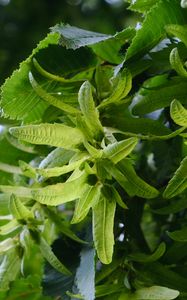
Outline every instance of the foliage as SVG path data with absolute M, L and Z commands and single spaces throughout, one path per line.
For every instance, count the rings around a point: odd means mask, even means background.
M 100 299 L 151 299 L 155 300 L 186 299 L 187 295 L 186 263 L 187 249 L 186 204 L 187 170 L 186 141 L 187 133 L 186 84 L 187 76 L 186 63 L 187 55 L 186 18 L 185 1 L 173 0 L 150 1 L 139 0 L 131 2 L 130 9 L 145 14 L 139 31 L 130 27 L 113 35 L 105 35 L 62 24 L 55 25 L 46 38 L 40 42 L 31 54 L 2 86 L 1 105 L 3 128 L 1 132 L 0 149 L 1 156 L 0 199 L 0 299 L 83 299 L 87 300 Z

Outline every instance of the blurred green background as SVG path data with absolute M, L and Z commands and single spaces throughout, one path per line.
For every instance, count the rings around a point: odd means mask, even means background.
M 95 31 L 106 33 L 114 33 L 130 25 L 135 25 L 137 17 L 127 10 L 128 3 L 123 0 L 34 0 L 30 1 L 26 0 L 0 0 L 0 84 L 2 84 L 6 78 L 11 74 L 14 69 L 18 67 L 19 63 L 28 56 L 39 41 L 44 38 L 49 31 L 49 28 L 59 22 L 68 23 L 72 25 Z

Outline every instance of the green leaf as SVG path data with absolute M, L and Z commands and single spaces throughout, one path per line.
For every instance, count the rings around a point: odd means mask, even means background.
M 187 187 L 187 157 L 185 157 L 182 161 L 179 167 L 176 171 L 174 175 L 169 182 L 163 194 L 164 197 L 167 198 L 171 198 L 183 192 Z
M 137 262 L 144 263 L 150 263 L 156 261 L 162 257 L 166 250 L 166 246 L 165 243 L 161 243 L 154 253 L 150 255 L 148 255 L 141 253 L 137 253 L 131 254 L 129 255 L 129 259 L 130 259 Z
M 153 212 L 157 214 L 163 215 L 168 214 L 173 214 L 181 211 L 185 209 L 186 208 L 187 208 L 186 198 L 185 197 L 181 197 L 183 198 L 176 200 L 178 201 L 173 201 L 168 205 L 158 209 L 154 209 Z
M 121 31 L 116 33 L 115 35 L 105 40 L 100 42 L 93 45 L 91 45 L 91 47 L 96 54 L 102 59 L 113 64 L 120 64 L 124 60 L 125 52 L 120 51 L 123 46 L 131 41 L 135 34 L 135 29 L 131 27 L 128 27 Z
M 137 0 L 134 2 L 135 1 L 130 1 L 133 3 L 127 8 L 129 9 L 136 12 L 145 13 L 149 12 L 149 11 L 152 7 L 152 6 L 156 5 L 155 0 Z
M 136 193 L 134 189 L 134 187 L 123 174 L 120 170 L 116 168 L 116 167 L 111 161 L 107 161 L 105 160 L 102 164 L 104 169 L 107 171 L 108 175 L 112 176 L 121 186 L 128 194 L 131 197 L 133 197 Z M 101 162 L 100 163 L 101 165 Z
M 7 292 L 4 297 L 2 296 L 1 300 L 17 300 L 24 299 L 24 298 L 28 300 L 52 300 L 52 298 L 51 297 L 43 296 L 42 293 L 42 288 L 40 285 L 40 277 L 37 275 L 30 275 L 26 278 L 16 279 L 15 281 L 11 283 L 9 290 Z M 1 298 L 1 293 L 0 296 Z
M 178 74 L 179 75 L 182 77 L 183 77 L 187 78 L 187 72 L 183 65 L 183 64 L 179 55 L 178 49 L 177 48 L 173 48 L 170 54 L 170 62 L 171 66 Z
M 187 127 L 187 110 L 183 107 L 179 101 L 175 100 L 173 101 L 172 101 L 170 109 L 171 118 L 173 119 L 175 123 L 181 126 L 183 126 Z
M 22 203 L 20 199 L 13 194 L 12 194 L 10 198 L 10 201 L 9 206 L 11 214 L 18 220 L 26 220 L 33 219 L 34 217 L 33 213 Z
M 115 200 L 117 204 L 124 209 L 127 209 L 128 208 L 124 202 L 123 201 L 121 197 L 115 188 L 111 185 L 104 185 L 103 189 L 103 193 L 104 193 L 106 198 L 110 198 L 110 197 L 114 199 L 114 202 Z
M 75 148 L 83 142 L 84 138 L 80 130 L 76 128 L 74 128 L 61 124 L 53 124 L 43 123 L 45 124 L 35 125 L 30 125 L 10 128 L 10 133 L 14 136 L 20 139 L 33 144 L 43 145 L 47 145 L 66 148 L 66 149 L 70 149 Z
M 124 290 L 124 284 L 117 283 L 113 284 L 111 284 L 107 283 L 109 284 L 104 284 L 96 286 L 96 296 L 98 297 L 102 297 L 104 296 L 113 294 L 112 297 L 113 300 L 114 298 L 114 294 L 117 293 L 122 292 L 120 291 Z M 109 299 L 111 298 L 106 298 Z
M 181 9 L 180 4 L 178 0 L 173 0 L 172 2 L 167 0 L 157 1 L 156 5 L 151 8 L 146 16 L 141 28 L 137 32 L 130 46 L 127 51 L 126 60 L 134 58 L 138 56 L 142 56 L 155 46 L 159 41 L 165 37 L 165 31 L 164 26 L 168 24 L 185 24 L 185 15 Z M 157 26 L 153 26 L 153 24 L 157 24 Z
M 97 254 L 100 260 L 103 264 L 107 264 L 111 263 L 113 254 L 114 238 L 113 230 L 114 222 L 114 218 L 116 206 L 116 202 L 111 198 L 108 199 L 102 194 L 99 200 L 93 207 L 93 234 L 94 244 L 97 251 Z
M 53 34 L 48 35 L 44 40 L 42 40 L 34 50 L 27 60 L 20 65 L 20 69 L 15 71 L 14 72 L 11 77 L 7 79 L 2 87 L 2 95 L 1 106 L 3 109 L 4 116 L 9 117 L 13 119 L 20 119 L 25 118 L 29 115 L 29 120 L 40 120 L 43 113 L 47 106 L 35 93 L 30 85 L 28 78 L 28 74 L 30 70 L 32 57 L 40 50 L 46 48 L 50 44 L 58 44 L 58 34 Z
M 162 108 L 165 107 L 169 106 L 172 101 L 172 100 L 177 99 L 181 101 L 182 103 L 186 103 L 185 96 L 187 92 L 187 87 L 186 80 L 185 80 L 180 77 L 176 77 L 172 78 L 166 83 L 157 87 L 156 87 L 149 89 L 142 88 L 139 93 L 138 97 L 138 101 L 134 106 L 132 110 L 133 114 L 141 115 L 149 113 Z
M 7 164 L 12 165 L 18 165 L 18 160 L 19 162 L 20 156 L 24 161 L 31 160 L 33 157 L 33 153 L 28 153 L 23 150 L 19 149 L 16 147 L 11 143 L 10 142 L 8 137 L 7 135 L 0 139 L 0 154 L 1 162 Z M 18 174 L 19 172 L 17 168 Z M 14 170 L 16 170 L 15 168 Z
M 95 259 L 94 261 L 95 255 L 95 250 L 91 248 L 83 248 L 80 254 L 80 264 L 76 272 L 75 281 L 75 282 L 80 293 L 84 298 L 85 299 L 90 300 L 94 300 L 95 298 Z
M 94 186 L 88 187 L 86 191 L 82 195 L 79 200 L 77 200 L 74 213 L 73 218 L 71 221 L 72 224 L 77 223 L 83 220 L 89 211 L 89 209 L 95 204 L 93 203 L 97 203 L 97 202 L 100 197 L 101 191 L 101 187 L 103 187 L 99 184 L 97 184 Z
M 0 194 L 0 206 L 1 216 L 5 215 L 9 215 L 10 211 L 9 213 L 9 206 L 10 196 L 6 194 Z
M 186 25 L 182 26 L 183 25 L 178 25 L 170 24 L 165 27 L 167 33 L 170 35 L 174 36 L 178 38 L 187 46 L 187 38 Z
M 33 59 L 33 64 L 38 72 L 45 77 L 49 79 L 57 81 L 63 83 L 68 83 L 73 82 L 82 81 L 85 80 L 80 78 L 79 79 L 80 73 L 78 77 L 75 76 L 75 80 L 74 78 L 67 79 L 61 76 L 53 74 L 45 70 L 38 62 L 34 57 Z M 34 80 L 33 85 L 33 89 L 35 85 L 35 87 L 37 92 L 37 86 Z M 41 95 L 42 97 L 42 91 L 39 88 L 38 92 L 40 93 L 40 91 L 41 91 Z M 56 104 L 58 104 L 58 101 L 56 101 Z M 31 86 L 32 84 L 32 79 L 31 81 Z M 33 77 L 30 78 L 33 79 Z
M 84 119 L 88 128 L 94 137 L 99 138 L 103 135 L 103 129 L 101 123 L 99 119 L 99 114 L 95 106 L 95 105 L 92 94 L 92 89 L 90 83 L 87 81 L 83 83 L 79 91 L 78 97 L 78 101 L 82 112 L 84 117 Z
M 12 248 L 14 248 L 16 245 L 13 239 L 11 238 L 7 238 L 7 239 L 1 242 L 0 243 L 0 255 L 5 252 L 6 252 Z
M 59 100 L 59 99 L 51 95 L 44 90 L 37 82 L 34 78 L 31 72 L 29 72 L 29 79 L 32 86 L 32 87 L 36 93 L 41 99 L 54 106 L 70 114 L 76 114 L 80 113 L 78 109 L 74 108 L 74 107 L 63 102 L 63 99 Z
M 66 181 L 65 183 L 58 183 L 54 185 L 49 185 L 45 187 L 41 188 L 36 188 L 32 190 L 31 189 L 32 198 L 41 203 L 44 204 L 52 206 L 60 205 L 60 204 L 75 200 L 79 198 L 85 190 L 86 189 L 88 185 L 86 184 L 87 176 L 84 172 L 82 175 L 77 178 L 70 181 Z
M 91 49 L 87 48 L 82 48 L 74 50 L 68 50 L 57 43 L 59 45 L 49 45 L 47 48 L 40 51 L 33 57 L 33 61 L 34 67 L 32 71 L 37 75 L 38 71 L 42 76 L 37 77 L 40 83 L 44 77 L 46 81 L 51 83 L 51 88 L 58 93 L 58 92 L 62 92 L 59 98 L 65 99 L 64 95 L 69 96 L 67 99 L 68 105 L 72 101 L 77 104 L 77 92 L 80 85 L 82 81 L 88 80 L 92 77 L 94 69 L 98 62 L 97 58 Z M 74 93 L 73 98 L 71 101 L 71 93 Z M 59 80 L 59 77 L 64 80 L 66 81 L 62 83 L 62 80 Z M 58 94 L 55 95 L 58 97 Z
M 145 299 L 152 300 L 169 300 L 176 299 L 179 295 L 180 294 L 179 291 L 165 287 L 161 286 L 150 286 L 152 287 L 144 288 L 140 289 L 135 292 L 132 298 L 135 300 L 135 299 L 140 300 L 147 300 Z M 119 299 L 122 300 L 123 298 Z M 131 297 L 130 298 L 131 300 Z
M 163 136 L 168 135 L 172 132 L 171 131 L 168 127 L 164 126 L 160 121 L 146 118 L 138 118 L 126 117 L 122 116 L 118 113 L 114 115 L 114 111 L 112 114 L 107 116 L 107 119 L 105 119 L 105 124 L 109 127 L 112 123 L 113 128 L 119 129 L 124 132 L 129 133 L 133 133 L 141 135 L 154 136 Z M 120 111 L 123 112 L 123 110 Z
M 34 57 L 48 72 L 57 72 L 61 76 L 71 77 L 73 75 L 85 80 L 90 77 L 93 71 L 91 70 L 97 63 L 96 57 L 90 49 L 79 49 L 75 51 L 66 49 L 58 45 L 58 39 L 59 35 L 56 33 L 52 33 L 48 44 L 46 44 L 46 48 L 41 48 L 37 51 L 33 51 L 32 55 L 20 65 L 20 69 L 14 72 L 12 76 L 8 79 L 2 87 L 2 99 L 1 106 L 3 109 L 4 116 L 10 117 L 14 119 L 24 120 L 24 123 L 31 123 L 37 121 L 41 121 L 45 111 L 49 105 L 47 102 L 42 100 L 40 96 L 37 95 L 30 84 L 28 75 L 30 71 L 36 73 L 32 62 Z M 36 76 L 41 87 L 47 92 L 54 93 L 59 100 L 66 101 L 68 105 L 73 100 L 74 104 L 77 103 L 77 95 L 79 84 L 72 83 L 70 91 L 63 83 L 56 82 L 50 78 L 51 79 L 46 79 L 41 76 Z M 85 69 L 90 71 L 86 73 L 82 71 L 86 70 Z
M 177 230 L 172 232 L 168 232 L 169 237 L 174 240 L 178 242 L 187 242 L 187 227 L 182 228 L 181 230 Z
M 134 188 L 134 192 L 137 196 L 148 199 L 157 197 L 159 193 L 155 188 L 151 186 L 139 177 L 136 173 L 133 167 L 129 161 L 127 160 L 125 160 L 118 163 L 118 166 L 120 170 L 125 176 L 130 183 L 132 188 Z
M 31 189 L 26 187 L 20 186 L 4 185 L 0 185 L 0 191 L 1 191 L 6 194 L 15 194 L 16 196 L 26 198 L 24 197 L 30 198 L 32 197 L 31 193 Z
M 0 227 L 0 235 L 8 235 L 8 234 L 13 232 L 20 228 L 21 227 L 20 223 L 16 222 L 18 221 L 14 219 L 10 221 L 4 225 Z
M 52 32 L 56 32 L 60 34 L 60 44 L 68 49 L 74 49 L 74 50 L 80 47 L 81 47 L 94 44 L 107 39 L 111 37 L 110 35 L 103 34 L 82 29 L 61 23 L 62 24 L 58 24 L 51 28 Z
M 52 210 L 48 208 L 45 208 L 45 211 L 47 215 L 54 223 L 57 227 L 58 231 L 65 235 L 71 239 L 79 243 L 81 243 L 85 244 L 86 242 L 81 239 L 71 230 L 69 222 L 62 220 L 61 219 L 60 215 Z
M 108 65 L 99 65 L 96 67 L 95 74 L 95 78 L 94 78 L 96 83 L 97 95 L 98 99 L 100 100 L 105 98 L 108 97 L 111 92 L 112 87 L 111 78 L 112 77 L 114 73 L 114 69 L 112 66 Z
M 4 256 L 2 261 L 0 265 L 0 291 L 4 290 L 8 290 L 9 286 L 9 283 L 14 280 L 17 276 L 20 270 L 20 258 L 17 253 L 15 249 L 11 251 Z
M 120 72 L 113 78 L 113 90 L 110 96 L 102 101 L 99 105 L 98 108 L 100 109 L 110 104 L 119 102 L 119 101 L 127 96 L 130 91 L 132 87 L 132 78 L 131 74 L 129 70 L 125 68 Z M 129 100 L 130 99 L 126 100 L 129 101 Z
M 55 255 L 51 249 L 51 248 L 45 240 L 46 239 L 42 238 L 40 240 L 40 249 L 42 254 L 45 258 L 54 268 L 60 272 L 61 272 L 66 275 L 71 275 L 71 273 L 59 260 Z
M 84 146 L 88 152 L 91 156 L 91 157 L 96 158 L 100 158 L 102 157 L 102 153 L 103 153 L 101 149 L 98 149 L 96 148 L 86 141 L 84 141 Z
M 131 138 L 110 144 L 103 149 L 103 158 L 107 158 L 111 160 L 112 162 L 116 164 L 117 163 L 131 153 L 133 149 L 134 149 L 138 142 L 138 139 L 133 137 Z
M 36 179 L 36 172 L 34 168 L 30 165 L 23 161 L 19 160 L 19 165 L 24 175 L 30 178 Z
M 0 170 L 8 173 L 18 174 L 22 174 L 22 172 L 20 168 L 16 166 L 11 165 L 0 162 Z
M 68 163 L 71 158 L 72 158 L 75 153 L 73 151 L 62 148 L 56 148 L 47 155 L 40 163 L 39 168 L 43 169 L 46 168 L 60 167 Z
M 66 165 L 65 165 L 61 167 L 45 168 L 46 169 L 37 168 L 36 171 L 38 174 L 47 178 L 52 177 L 60 176 L 60 175 L 68 173 L 72 171 L 77 168 L 79 168 L 82 163 L 88 158 L 89 158 L 89 156 L 84 154 L 82 159 L 76 160 L 68 163 L 70 164 Z

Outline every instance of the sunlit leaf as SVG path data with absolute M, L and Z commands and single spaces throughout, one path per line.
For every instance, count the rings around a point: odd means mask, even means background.
M 94 185 L 96 186 L 87 187 L 89 188 L 85 191 L 77 202 L 75 208 L 74 214 L 71 223 L 76 223 L 82 221 L 82 219 L 86 216 L 89 211 L 90 208 L 99 200 L 102 186 L 99 184 Z
M 105 157 L 109 159 L 116 164 L 117 163 L 131 153 L 134 148 L 137 144 L 138 143 L 138 139 L 136 138 L 130 138 L 125 140 L 111 144 L 110 144 L 105 148 L 103 150 L 103 157 Z
M 93 207 L 93 234 L 94 244 L 96 248 L 97 252 L 97 254 L 102 263 L 107 264 L 109 264 L 112 260 L 113 253 L 114 239 L 113 229 L 114 223 L 114 217 L 116 205 L 116 202 L 111 198 L 107 198 L 102 194 L 99 200 Z
M 183 107 L 179 101 L 175 100 L 173 102 L 172 100 L 170 111 L 171 116 L 175 123 L 181 126 L 183 126 L 187 127 L 187 110 Z
M 34 217 L 33 213 L 22 203 L 20 199 L 13 194 L 12 194 L 10 198 L 10 204 L 9 202 L 10 211 L 14 217 L 18 220 L 24 220 L 33 219 Z
M 82 141 L 83 143 L 83 136 L 81 132 L 76 128 L 74 128 L 61 124 L 50 124 L 44 123 L 46 124 L 34 125 L 30 125 L 18 127 L 14 127 L 10 128 L 10 133 L 14 136 L 20 139 L 33 144 L 45 145 L 49 145 L 59 147 L 63 147 L 69 149 L 76 148 Z
M 103 129 L 101 123 L 99 119 L 99 114 L 95 106 L 95 105 L 92 94 L 92 89 L 90 83 L 87 81 L 83 83 L 79 91 L 78 100 L 80 107 L 84 117 L 85 122 L 89 129 L 96 138 L 102 136 Z

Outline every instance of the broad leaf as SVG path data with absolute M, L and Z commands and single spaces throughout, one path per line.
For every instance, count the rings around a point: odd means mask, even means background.
M 30 125 L 10 128 L 10 133 L 17 138 L 30 143 L 34 144 L 43 145 L 47 145 L 66 148 L 66 149 L 70 149 L 78 147 L 83 141 L 84 139 L 82 134 L 81 131 L 76 128 L 74 128 L 61 124 L 53 124 L 43 123 L 45 124 L 35 125 Z
M 128 43 L 131 41 L 135 34 L 135 29 L 131 27 L 129 27 L 119 32 L 118 32 L 113 36 L 105 40 L 95 44 L 91 45 L 91 47 L 96 54 L 105 61 L 115 64 L 119 64 L 123 62 L 126 53 L 121 51 L 124 46 L 124 44 Z
M 76 49 L 80 47 L 94 44 L 107 39 L 111 37 L 110 35 L 103 34 L 85 30 L 80 28 L 75 27 L 61 23 L 51 28 L 52 32 L 56 32 L 60 34 L 60 43 L 68 49 Z
M 35 95 L 34 90 L 32 93 L 32 88 L 28 80 L 28 73 L 31 67 L 31 60 L 34 55 L 40 50 L 46 48 L 50 44 L 58 44 L 58 34 L 49 34 L 46 38 L 39 43 L 36 49 L 34 49 L 31 55 L 27 60 L 20 65 L 20 69 L 15 71 L 10 78 L 7 79 L 2 87 L 2 95 L 1 106 L 3 109 L 4 116 L 13 118 L 14 119 L 21 119 L 27 117 L 29 112 L 29 115 L 30 120 L 36 120 L 40 119 L 43 112 L 46 109 L 47 105 L 40 100 L 40 98 Z
M 153 6 L 157 3 L 155 3 L 156 1 L 154 0 L 138 0 L 134 1 L 131 1 L 132 3 L 129 7 L 128 9 L 138 12 L 142 13 L 146 13 L 149 12 L 149 11 L 152 7 Z
M 165 32 L 164 26 L 168 24 L 185 24 L 185 14 L 181 10 L 180 4 L 178 0 L 168 1 L 163 0 L 157 2 L 155 6 L 150 9 L 143 23 L 142 22 L 142 27 L 138 30 L 136 35 L 133 40 L 127 52 L 126 59 L 131 59 L 135 57 L 144 55 L 148 51 L 154 47 L 160 40 L 164 38 Z M 153 24 L 157 24 L 157 26 L 153 26 Z
M 100 260 L 103 264 L 107 264 L 111 263 L 113 254 L 114 238 L 113 230 L 114 222 L 114 217 L 116 205 L 116 202 L 111 198 L 107 198 L 103 195 L 102 194 L 99 200 L 93 207 L 93 234 L 94 244 L 97 251 L 97 254 Z
M 24 120 L 24 123 L 30 123 L 38 121 L 41 121 L 45 111 L 48 108 L 49 104 L 41 99 L 33 89 L 30 83 L 28 75 L 31 70 L 35 76 L 36 72 L 32 62 L 33 57 L 49 72 L 58 72 L 58 76 L 75 76 L 75 74 L 88 68 L 93 68 L 97 63 L 96 57 L 90 49 L 79 49 L 76 51 L 70 50 L 68 51 L 64 48 L 58 45 L 58 39 L 59 35 L 57 33 L 53 33 L 47 38 L 40 43 L 45 46 L 37 48 L 38 50 L 34 51 L 30 57 L 20 65 L 20 69 L 14 72 L 12 76 L 8 79 L 2 87 L 2 99 L 1 106 L 3 109 L 4 116 L 14 119 Z M 70 104 L 71 98 L 75 104 L 77 101 L 77 94 L 79 85 L 72 83 L 71 86 L 71 90 L 67 91 L 67 87 L 51 79 L 46 79 L 40 76 L 36 78 L 42 89 L 49 93 L 54 93 L 59 100 Z M 81 77 L 85 80 L 90 78 L 90 72 L 82 74 Z M 62 64 L 58 64 L 60 60 Z M 51 100 L 50 96 L 47 100 Z

